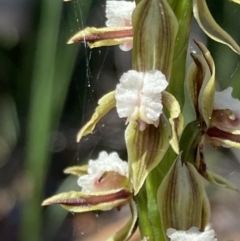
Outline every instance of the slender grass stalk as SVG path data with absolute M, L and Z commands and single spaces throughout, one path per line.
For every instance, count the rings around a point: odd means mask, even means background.
M 40 234 L 42 221 L 42 211 L 40 207 L 43 196 L 43 186 L 49 158 L 50 134 L 52 123 L 52 113 L 54 86 L 54 78 L 55 70 L 57 45 L 58 41 L 60 19 L 61 15 L 62 5 L 62 1 L 54 1 L 42 0 L 41 5 L 41 13 L 37 39 L 35 60 L 33 72 L 33 76 L 31 94 L 31 100 L 29 116 L 25 170 L 27 177 L 33 188 L 31 195 L 31 197 L 27 198 L 23 206 L 21 233 L 21 240 L 25 241 L 30 240 L 34 241 L 41 240 Z
M 32 184 L 33 188 L 30 198 L 24 203 L 22 219 L 21 236 L 21 240 L 42 240 L 41 236 L 42 220 L 42 214 L 41 203 L 43 199 L 43 187 L 50 157 L 51 137 L 51 130 L 56 129 L 62 110 L 64 104 L 74 65 L 78 51 L 78 46 L 72 46 L 66 45 L 66 32 L 70 32 L 66 28 L 67 24 L 60 28 L 62 6 L 62 2 L 56 1 L 52 1 L 42 0 L 41 13 L 37 41 L 31 93 L 31 103 L 30 107 L 27 145 L 26 154 L 26 165 L 25 169 L 28 180 Z M 84 11 L 81 10 L 82 18 L 86 18 L 92 1 L 91 0 L 84 4 Z M 54 227 L 59 227 L 60 219 Z

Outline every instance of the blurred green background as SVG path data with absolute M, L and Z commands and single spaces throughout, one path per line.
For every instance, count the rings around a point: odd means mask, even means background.
M 41 203 L 43 199 L 63 190 L 76 189 L 76 179 L 64 176 L 61 171 L 66 167 L 86 162 L 91 157 L 95 158 L 100 150 L 118 151 L 125 160 L 126 154 L 123 137 L 124 121 L 117 118 L 114 111 L 100 122 L 93 136 L 84 138 L 80 144 L 75 144 L 75 137 L 78 130 L 90 117 L 98 99 L 105 93 L 114 89 L 120 75 L 125 71 L 131 68 L 131 53 L 121 52 L 118 47 L 103 48 L 91 50 L 82 44 L 72 45 L 66 45 L 67 39 L 77 31 L 87 26 L 95 26 L 99 27 L 105 25 L 105 0 L 76 0 L 72 2 L 41 0 L 0 0 L 0 240 L 6 241 L 69 240 L 81 240 L 74 231 L 74 215 L 68 214 L 59 207 L 42 208 Z M 212 223 L 221 240 L 240 240 L 239 221 L 240 214 L 239 195 L 225 190 L 208 186 L 213 212 Z M 223 89 L 229 86 L 234 86 L 234 97 L 240 98 L 240 60 L 239 56 L 226 47 L 206 39 L 209 48 L 215 60 L 217 70 L 218 90 Z M 240 187 L 239 152 L 219 148 L 217 153 L 209 146 L 208 151 L 208 164 L 209 168 L 223 175 Z M 224 0 L 208 0 L 208 5 L 216 21 L 233 36 L 240 45 L 240 6 Z M 193 23 L 193 38 L 200 38 L 204 36 Z M 186 106 L 185 110 L 186 120 L 192 120 L 191 107 Z M 92 232 L 101 232 L 93 228 Z M 104 218 L 111 218 L 105 214 Z M 95 219 L 91 218 L 89 223 Z

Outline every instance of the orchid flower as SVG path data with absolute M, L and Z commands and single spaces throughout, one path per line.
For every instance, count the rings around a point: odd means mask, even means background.
M 105 28 L 100 28 L 88 27 L 74 35 L 68 42 L 68 44 L 79 42 L 87 42 L 90 48 L 105 46 L 119 45 L 123 51 L 128 51 L 132 49 L 132 26 L 131 19 L 133 10 L 135 7 L 135 3 L 128 1 L 116 1 L 108 0 L 106 3 L 106 17 L 107 19 Z
M 61 204 L 65 208 L 70 211 L 77 212 L 83 212 L 95 210 L 99 210 L 110 209 L 114 207 L 120 206 L 128 202 L 129 198 L 131 197 L 130 184 L 128 177 L 129 176 L 127 163 L 119 158 L 118 154 L 114 152 L 108 155 L 105 151 L 101 151 L 97 160 L 90 160 L 88 165 L 84 166 L 75 166 L 67 168 L 64 172 L 68 174 L 79 175 L 78 184 L 81 188 L 81 192 L 70 192 L 66 193 L 58 194 L 44 201 L 42 205 L 47 205 L 57 203 Z
M 240 106 L 239 108 L 240 101 L 232 98 L 231 94 L 232 88 L 230 87 L 221 92 L 215 91 L 215 65 L 210 53 L 203 44 L 196 42 L 198 46 L 203 54 L 202 56 L 194 53 L 191 54 L 195 62 L 190 67 L 188 73 L 188 79 L 187 83 L 190 96 L 195 109 L 196 115 L 199 120 L 203 120 L 205 124 L 205 135 L 208 141 L 214 146 L 219 146 L 240 148 Z
M 185 137 L 189 131 L 193 137 L 188 144 L 192 151 L 188 153 L 183 153 L 183 156 L 196 166 L 199 172 L 210 182 L 216 185 L 229 188 L 234 190 L 238 190 L 238 188 L 220 176 L 212 172 L 207 170 L 204 158 L 204 151 L 205 143 L 208 142 L 215 147 L 218 146 L 240 148 L 240 140 L 239 136 L 240 132 L 239 117 L 239 100 L 235 100 L 231 97 L 232 87 L 220 92 L 215 91 L 215 65 L 211 55 L 207 48 L 202 43 L 195 41 L 202 54 L 190 53 L 194 61 L 190 66 L 188 72 L 187 85 L 190 98 L 196 114 L 196 120 L 190 123 L 183 134 L 181 139 L 183 144 L 181 145 L 186 145 L 186 141 Z
M 129 178 L 128 166 L 126 162 L 121 160 L 116 152 L 108 154 L 104 151 L 101 151 L 97 160 L 90 160 L 87 166 L 75 166 L 67 168 L 64 172 L 68 174 L 73 174 L 79 176 L 78 183 L 81 188 L 81 191 L 73 191 L 57 194 L 45 200 L 42 204 L 43 205 L 61 204 L 62 207 L 69 211 L 79 213 L 97 210 L 106 211 L 116 207 L 119 208 L 125 204 L 129 204 L 132 213 L 132 217 L 124 227 L 109 240 L 126 240 L 131 237 L 134 231 L 137 218 L 136 206 L 132 199 L 131 188 L 131 181 Z
M 107 0 L 106 5 L 106 15 L 107 19 L 106 24 L 107 28 L 97 28 L 89 27 L 76 33 L 68 42 L 70 44 L 80 42 L 87 42 L 90 48 L 105 46 L 120 45 L 121 50 L 127 51 L 132 48 L 132 38 L 133 34 L 131 24 L 131 15 L 135 7 L 135 2 L 127 1 L 117 1 Z M 227 45 L 234 51 L 240 55 L 240 48 L 238 44 L 234 41 L 230 35 L 226 32 L 216 23 L 211 14 L 209 10 L 205 0 L 193 0 L 193 14 L 201 29 L 211 38 L 216 41 Z M 231 0 L 236 3 L 239 3 L 239 0 Z

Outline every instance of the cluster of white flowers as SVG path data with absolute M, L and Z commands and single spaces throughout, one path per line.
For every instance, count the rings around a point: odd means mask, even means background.
M 117 85 L 116 92 L 116 105 L 118 114 L 120 118 L 127 118 L 127 122 L 137 120 L 140 125 L 140 130 L 144 130 L 146 128 L 146 124 L 153 124 L 158 127 L 159 122 L 159 118 L 162 112 L 161 91 L 165 90 L 168 85 L 165 75 L 163 75 L 161 71 L 157 70 L 146 72 L 138 72 L 134 70 L 131 70 L 126 73 L 124 73 L 120 79 L 120 84 Z
M 209 230 L 202 232 L 201 233 L 197 227 L 193 227 L 186 231 L 178 231 L 172 228 L 171 228 L 167 230 L 167 235 L 170 239 L 172 241 L 217 241 L 216 237 L 215 239 L 215 234 L 214 230 Z
M 88 169 L 88 174 L 81 176 L 78 180 L 78 185 L 83 188 L 82 189 L 83 192 L 91 192 L 98 191 L 98 190 L 95 185 L 95 184 L 101 177 L 105 172 L 109 172 L 111 171 L 116 172 L 121 175 L 124 176 L 128 177 L 128 163 L 120 159 L 117 153 L 115 152 L 109 154 L 105 151 L 101 151 L 99 155 L 97 160 L 90 160 L 88 164 L 89 164 Z

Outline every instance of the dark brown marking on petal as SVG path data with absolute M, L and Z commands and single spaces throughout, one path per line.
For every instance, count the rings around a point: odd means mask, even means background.
M 240 143 L 240 135 L 235 135 L 231 133 L 227 132 L 226 132 L 215 127 L 211 128 L 210 127 L 207 131 L 208 136 L 211 137 L 217 138 L 225 140 L 228 140 L 234 142 Z
M 132 29 L 126 29 L 124 30 L 118 30 L 106 31 L 101 33 L 101 32 L 93 34 L 85 35 L 80 37 L 76 37 L 72 39 L 72 42 L 76 43 L 79 42 L 83 42 L 94 43 L 98 41 L 106 40 L 128 38 L 133 36 L 133 34 Z
M 115 193 L 103 195 L 93 195 L 89 194 L 89 196 L 84 198 L 78 197 L 66 199 L 60 199 L 53 203 L 69 206 L 80 206 L 99 205 L 97 204 L 112 202 L 121 199 L 126 199 L 132 194 L 126 190 L 123 189 Z

